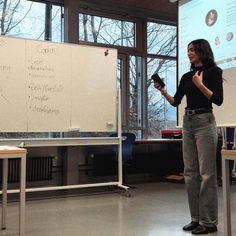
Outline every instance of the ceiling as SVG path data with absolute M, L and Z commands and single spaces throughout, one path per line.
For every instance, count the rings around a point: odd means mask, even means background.
M 126 14 L 132 17 L 147 17 L 151 19 L 160 19 L 164 21 L 169 21 L 177 24 L 178 6 L 178 2 L 172 3 L 167 0 L 80 0 L 80 6 L 83 8 L 88 8 L 92 10 L 108 11 L 114 13 Z

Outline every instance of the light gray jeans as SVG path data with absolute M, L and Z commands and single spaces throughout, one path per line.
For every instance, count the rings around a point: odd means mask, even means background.
M 218 221 L 217 183 L 216 164 L 217 135 L 215 119 L 214 115 L 211 113 L 205 113 L 203 114 L 197 114 L 188 116 L 184 115 L 183 122 L 183 149 L 184 171 L 185 181 L 188 197 L 190 212 L 192 221 L 197 221 L 201 224 L 207 226 L 212 226 L 217 225 Z

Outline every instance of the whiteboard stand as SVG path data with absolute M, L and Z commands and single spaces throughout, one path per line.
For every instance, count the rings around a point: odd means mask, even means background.
M 64 146 L 77 146 L 110 145 L 118 145 L 118 181 L 101 183 L 82 184 L 74 185 L 56 186 L 36 188 L 27 188 L 26 191 L 27 192 L 52 191 L 57 190 L 76 189 L 81 188 L 94 187 L 115 186 L 120 188 L 126 191 L 126 196 L 131 197 L 128 186 L 123 185 L 122 161 L 122 149 L 121 114 L 121 101 L 120 88 L 118 91 L 118 126 L 117 124 L 118 137 L 99 137 L 77 138 L 62 138 L 42 139 L 38 138 L 34 139 L 6 139 L 0 140 L 0 145 L 11 145 L 23 147 L 41 147 Z M 20 189 L 14 189 L 12 190 L 8 190 L 7 193 L 18 193 Z

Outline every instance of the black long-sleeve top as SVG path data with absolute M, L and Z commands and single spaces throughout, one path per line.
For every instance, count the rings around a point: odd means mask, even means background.
M 174 102 L 172 105 L 176 107 L 177 106 L 181 103 L 183 96 L 186 95 L 187 101 L 187 105 L 185 109 L 211 108 L 212 108 L 212 103 L 213 103 L 219 106 L 223 103 L 223 85 L 222 70 L 218 67 L 216 66 L 208 68 L 200 67 L 193 68 L 193 70 L 183 75 L 181 79 L 180 83 L 174 96 Z M 203 70 L 203 83 L 207 88 L 213 92 L 213 93 L 210 99 L 208 99 L 192 81 L 192 78 L 196 71 L 202 72 Z

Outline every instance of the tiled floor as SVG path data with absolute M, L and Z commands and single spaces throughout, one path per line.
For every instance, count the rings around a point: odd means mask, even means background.
M 186 193 L 184 188 L 184 184 L 166 183 L 161 183 L 150 183 L 137 185 L 137 188 L 131 189 L 132 197 L 129 198 L 120 193 L 108 191 L 102 194 L 85 194 L 71 197 L 40 200 L 27 201 L 26 208 L 26 236 L 188 236 L 192 233 L 182 232 L 182 226 L 190 221 Z M 18 235 L 18 205 L 15 201 L 14 203 L 9 203 L 7 221 L 8 219 L 8 228 L 4 231 L 0 231 L 0 235 L 9 236 Z M 236 235 L 236 184 L 231 187 L 232 211 L 232 217 L 233 235 Z M 223 236 L 223 228 L 222 189 L 219 187 L 219 219 L 218 232 L 210 235 Z

